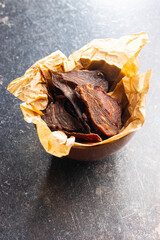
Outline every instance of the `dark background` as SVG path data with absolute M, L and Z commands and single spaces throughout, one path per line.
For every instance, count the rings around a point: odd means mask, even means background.
M 7 240 L 17 239 L 70 240 L 160 240 L 160 122 L 160 7 L 159 0 L 145 1 L 136 0 L 132 1 L 78 0 L 61 0 L 57 1 L 47 0 L 34 0 L 30 1 L 24 0 L 1 0 L 0 5 L 0 113 L 0 239 Z M 142 129 L 138 131 L 128 145 L 116 154 L 98 162 L 88 163 L 78 162 L 64 158 L 59 159 L 46 153 L 39 141 L 34 126 L 25 122 L 19 107 L 21 101 L 17 99 L 6 90 L 7 85 L 15 78 L 19 77 L 36 61 L 59 49 L 68 56 L 74 51 L 78 49 L 93 39 L 110 37 L 115 38 L 131 33 L 135 33 L 147 30 L 149 37 L 149 43 L 145 46 L 140 55 L 140 69 L 142 73 L 151 68 L 153 69 L 150 85 L 150 89 L 146 101 L 147 106 L 146 121 Z

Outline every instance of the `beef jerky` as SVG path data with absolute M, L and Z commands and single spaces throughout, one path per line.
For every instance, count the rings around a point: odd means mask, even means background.
M 74 87 L 68 85 L 68 82 L 62 81 L 61 75 L 58 75 L 61 73 L 55 73 L 53 74 L 52 72 L 51 77 L 51 81 L 49 81 L 49 84 L 51 88 L 53 88 L 55 93 L 56 93 L 55 88 L 56 87 L 59 91 L 60 89 L 61 94 L 60 93 L 55 97 L 59 98 L 59 95 L 62 95 L 63 94 L 72 104 L 75 109 L 75 112 L 76 110 L 78 116 L 81 118 L 81 110 L 76 96 L 74 92 L 75 85 Z
M 90 118 L 92 124 L 98 134 L 103 137 L 106 136 L 113 136 L 119 132 L 120 126 L 120 109 L 118 104 L 117 101 L 108 96 L 107 95 L 103 90 L 103 88 L 95 87 L 91 85 L 84 85 L 80 86 L 77 86 L 75 90 L 76 93 L 79 98 L 82 99 L 86 106 L 88 110 L 88 114 Z M 106 96 L 103 95 L 105 94 Z
M 85 134 L 86 133 L 71 132 L 63 131 L 65 132 L 67 136 L 73 136 L 77 139 L 75 140 L 80 140 L 82 142 L 98 142 L 102 141 L 102 138 L 97 134 L 93 133 Z
M 94 86 L 102 86 L 107 93 L 108 89 L 108 82 L 105 78 L 104 74 L 101 72 L 97 70 L 91 70 L 93 71 L 85 70 L 72 70 L 74 71 L 62 72 L 55 72 L 53 73 L 54 77 L 58 79 L 58 81 L 63 82 L 67 85 L 73 88 L 77 87 L 75 86 L 80 86 L 86 84 L 91 84 Z
M 84 70 L 73 70 L 75 71 L 63 72 L 55 72 L 51 74 L 51 79 L 49 80 L 49 84 L 52 89 L 58 88 L 56 89 L 58 89 L 63 93 L 65 97 L 69 99 L 69 100 L 72 104 L 79 118 L 85 127 L 87 132 L 91 132 L 89 126 L 83 117 L 84 109 L 83 103 L 78 100 L 74 90 L 76 86 L 80 86 L 83 84 L 91 84 L 91 82 L 93 86 L 99 85 L 103 87 L 107 92 L 108 88 L 108 82 L 105 78 L 103 73 L 97 70 L 92 71 Z M 55 92 L 55 90 L 54 90 L 54 94 Z
M 61 78 L 59 78 L 59 73 L 56 73 L 51 75 L 51 81 L 49 81 L 50 88 L 52 88 L 54 89 L 54 93 L 56 93 L 55 87 L 56 88 L 62 93 L 60 93 L 55 97 L 59 99 L 59 95 L 60 97 L 62 94 L 69 100 L 77 115 L 79 119 L 83 125 L 87 133 L 90 133 L 90 128 L 88 124 L 86 122 L 83 117 L 83 105 L 79 100 L 76 95 L 74 91 L 75 86 L 70 86 L 66 83 L 68 82 L 61 81 Z
M 42 117 L 42 118 L 46 123 L 48 127 L 52 130 L 61 130 L 61 126 L 57 120 L 55 116 L 55 112 L 54 109 L 55 105 L 52 101 L 52 103 L 50 103 L 43 113 L 45 114 Z
M 94 86 L 102 86 L 106 92 L 108 89 L 108 81 L 106 81 L 104 76 L 103 73 L 100 72 L 96 70 L 95 71 L 81 70 L 73 70 L 75 71 L 63 72 L 57 72 L 51 73 L 51 79 L 49 79 L 49 84 L 52 89 L 57 88 L 72 102 L 75 102 L 71 99 L 74 97 L 74 93 L 73 88 L 74 90 L 76 86 L 80 86 L 86 84 L 91 84 Z
M 84 133 L 84 129 L 80 121 L 77 120 L 75 116 L 74 118 L 73 115 L 69 114 L 65 109 L 66 103 L 65 105 L 66 100 L 63 99 L 62 101 L 57 101 L 54 103 L 50 103 L 44 112 L 44 114 L 42 117 L 42 118 L 46 123 L 48 126 L 52 131 L 59 130 L 63 130 L 66 134 L 68 136 L 75 136 L 76 139 L 81 141 L 84 142 L 98 142 L 102 141 L 101 137 L 98 135 L 93 133 L 89 133 L 89 134 Z M 75 132 L 78 131 L 80 132 Z
M 50 103 L 46 109 L 42 118 L 46 123 L 48 126 L 52 131 L 57 130 L 65 130 L 69 132 L 77 132 L 75 131 L 85 132 L 85 130 L 83 126 L 79 120 L 68 113 L 64 107 L 65 101 L 64 99 L 60 101 L 56 101 L 55 103 Z
M 120 130 L 121 124 L 121 108 L 118 102 L 114 99 L 108 95 L 106 93 L 103 89 L 103 88 L 99 86 L 95 86 L 94 89 L 96 91 L 94 91 L 96 95 L 99 99 L 103 108 L 107 111 L 110 117 L 111 121 L 115 123 Z

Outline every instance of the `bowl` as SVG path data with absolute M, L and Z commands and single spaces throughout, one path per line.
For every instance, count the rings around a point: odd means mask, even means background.
M 134 132 L 131 133 L 119 139 L 109 143 L 106 143 L 95 146 L 79 146 L 75 145 L 72 147 L 70 152 L 68 156 L 66 157 L 68 158 L 81 161 L 93 161 L 100 160 L 107 157 L 112 154 L 116 153 L 117 152 L 126 145 L 133 136 L 134 134 Z

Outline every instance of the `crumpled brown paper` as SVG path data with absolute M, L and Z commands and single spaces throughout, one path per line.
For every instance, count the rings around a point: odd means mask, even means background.
M 91 42 L 72 54 L 68 59 L 64 54 L 59 51 L 54 52 L 50 55 L 36 62 L 33 66 L 28 69 L 23 77 L 13 80 L 8 86 L 9 91 L 24 102 L 20 106 L 26 121 L 30 123 L 34 123 L 36 126 L 39 139 L 46 151 L 53 155 L 60 157 L 68 155 L 70 150 L 73 145 L 86 146 L 90 147 L 94 145 L 98 145 L 113 141 L 123 137 L 128 134 L 138 129 L 143 125 L 145 118 L 145 95 L 147 94 L 149 87 L 149 82 L 151 74 L 151 70 L 150 70 L 143 74 L 139 74 L 139 62 L 138 55 L 144 45 L 147 43 L 148 39 L 147 33 L 143 32 L 138 34 L 133 34 L 127 35 L 118 39 L 96 39 Z M 123 127 L 118 134 L 101 142 L 85 144 L 76 142 L 74 137 L 67 138 L 67 136 L 61 131 L 56 131 L 52 132 L 41 118 L 42 112 L 47 106 L 48 102 L 48 94 L 46 81 L 49 77 L 49 71 L 69 71 L 75 69 L 97 69 L 103 71 L 111 87 L 110 95 L 121 102 L 123 113 L 122 117 Z

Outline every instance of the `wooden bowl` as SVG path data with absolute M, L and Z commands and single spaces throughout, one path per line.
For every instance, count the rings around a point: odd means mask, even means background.
M 78 146 L 74 145 L 71 149 L 71 150 L 68 156 L 67 157 L 71 159 L 82 161 L 93 161 L 100 160 L 118 151 L 129 142 L 129 140 L 133 137 L 134 133 L 131 133 L 121 138 L 110 143 L 106 143 L 95 146 Z

